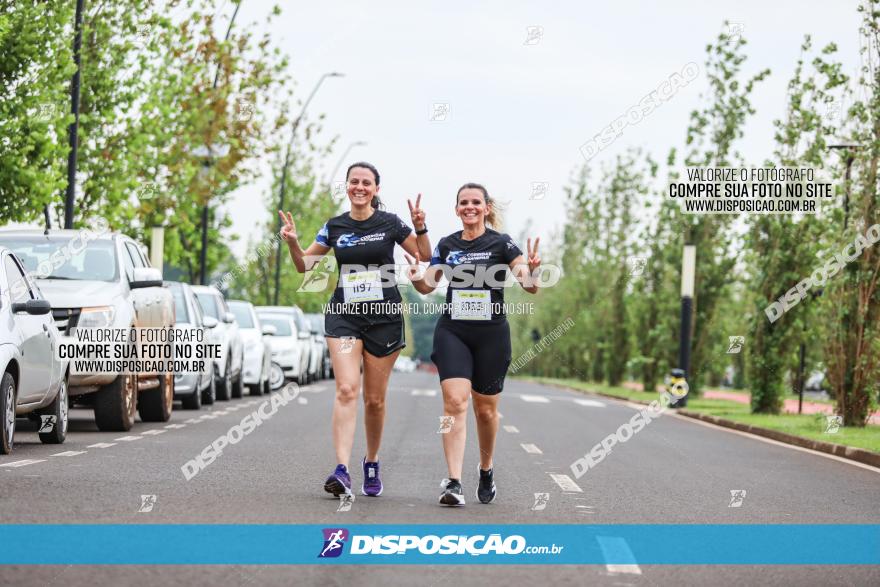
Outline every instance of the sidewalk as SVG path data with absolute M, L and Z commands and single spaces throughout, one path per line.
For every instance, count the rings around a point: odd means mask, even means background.
M 712 389 L 707 389 L 703 391 L 702 397 L 709 399 L 716 399 L 732 401 L 742 404 L 750 405 L 750 394 L 746 392 Z M 835 414 L 833 405 L 804 400 L 802 407 L 802 414 L 815 414 L 819 413 L 831 415 Z M 789 398 L 784 400 L 783 407 L 783 413 L 798 414 L 798 400 Z M 880 425 L 880 411 L 876 411 L 868 420 L 868 424 L 873 425 Z M 643 386 L 639 383 L 633 382 L 626 382 L 622 386 L 626 388 L 642 391 Z

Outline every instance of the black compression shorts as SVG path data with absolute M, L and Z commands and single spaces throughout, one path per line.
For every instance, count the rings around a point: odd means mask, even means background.
M 474 391 L 487 395 L 494 395 L 502 391 L 507 370 L 511 361 L 511 345 L 509 323 L 505 320 L 497 323 L 476 325 L 440 318 L 435 329 L 432 360 L 437 365 L 441 381 L 452 378 L 464 378 L 469 380 Z
M 355 315 L 325 314 L 325 336 L 335 338 L 351 337 L 363 340 L 364 349 L 373 356 L 382 357 L 389 355 L 405 347 L 404 324 L 402 316 L 378 320 Z

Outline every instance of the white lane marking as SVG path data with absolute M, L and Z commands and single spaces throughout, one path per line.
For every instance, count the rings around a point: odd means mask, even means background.
M 161 429 L 150 429 L 152 430 L 147 430 L 141 433 L 143 435 L 157 435 L 162 434 L 167 432 L 167 430 Z
M 107 448 L 113 446 L 114 446 L 118 443 L 109 443 L 99 442 L 101 443 L 96 443 L 88 446 L 87 448 Z
M 228 412 L 229 411 L 225 409 L 223 410 L 213 412 L 215 418 L 217 416 L 226 415 Z
M 565 492 L 583 492 L 582 490 L 568 475 L 551 473 L 548 473 L 556 484 Z
M 133 441 L 142 439 L 142 436 L 134 436 L 130 435 L 126 436 L 113 439 L 115 440 L 120 441 Z
M 198 419 L 203 420 L 214 419 L 218 417 L 218 415 L 214 414 L 204 414 Z
M 641 571 L 632 552 L 625 539 L 621 537 L 615 537 L 597 536 L 596 539 L 603 553 L 603 557 L 606 561 L 606 567 L 607 571 L 611 573 L 621 573 L 642 575 Z M 615 562 L 607 562 L 612 559 Z
M 549 403 L 550 400 L 547 397 L 538 395 L 521 394 L 520 396 L 522 400 L 532 403 Z
M 596 400 L 588 399 L 575 399 L 574 401 L 579 405 L 587 407 L 605 407 L 605 404 Z
M 437 395 L 437 391 L 433 389 L 414 389 L 410 392 L 412 396 L 420 396 L 433 397 Z
M 164 428 L 169 429 L 177 429 L 184 428 L 186 424 L 170 424 L 165 426 L 164 427 Z
M 5 467 L 16 468 L 33 464 L 43 462 L 47 459 L 27 459 L 23 460 L 15 461 L 8 463 L 0 464 L 0 467 Z
M 70 457 L 86 453 L 88 451 L 77 451 L 69 450 L 50 455 L 50 456 L 65 457 Z
M 535 444 L 528 443 L 530 444 L 522 444 L 521 442 L 521 446 L 528 454 L 544 454 Z
M 519 431 L 516 426 L 510 425 L 504 425 L 503 427 L 506 432 L 513 433 L 519 433 Z
M 303 405 L 308 404 L 308 402 L 307 398 L 300 396 L 297 399 L 299 404 Z
M 755 435 L 738 430 L 717 425 L 712 423 L 673 413 L 670 415 L 678 419 L 711 428 L 742 436 L 754 440 L 822 457 L 868 470 L 876 473 L 880 473 L 880 468 L 876 467 L 835 455 L 781 442 L 761 436 Z
M 201 419 L 191 418 L 184 421 L 189 424 L 195 424 L 200 423 Z

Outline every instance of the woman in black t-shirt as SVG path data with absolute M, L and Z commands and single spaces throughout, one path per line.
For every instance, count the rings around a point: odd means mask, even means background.
M 408 202 L 416 234 L 397 216 L 379 209 L 379 172 L 370 164 L 361 162 L 349 166 L 346 177 L 350 211 L 328 220 L 318 233 L 315 241 L 304 252 L 299 243 L 292 214 L 279 211 L 284 224 L 280 234 L 287 243 L 291 257 L 300 274 L 309 270 L 332 248 L 339 266 L 339 280 L 325 315 L 325 333 L 333 365 L 336 387 L 332 424 L 337 467 L 325 482 L 324 489 L 335 496 L 351 493 L 351 480 L 348 468 L 355 432 L 362 360 L 367 452 L 362 462 L 364 477 L 362 495 L 377 496 L 384 490 L 379 475 L 379 453 L 385 416 L 385 398 L 389 376 L 400 350 L 405 347 L 401 300 L 393 270 L 393 251 L 396 244 L 413 255 L 425 255 L 431 250 L 419 195 L 414 206 Z
M 492 503 L 496 495 L 493 471 L 493 455 L 498 426 L 498 402 L 511 357 L 510 332 L 503 306 L 504 283 L 510 270 L 527 292 L 536 293 L 538 289 L 536 275 L 540 265 L 537 238 L 533 246 L 528 238 L 527 259 L 508 235 L 497 232 L 485 225 L 497 225 L 493 201 L 484 186 L 468 182 L 458 191 L 455 212 L 462 222 L 463 229 L 440 240 L 432 255 L 428 270 L 419 277 L 418 256 L 414 259 L 408 255 L 411 282 L 420 293 L 427 294 L 434 290 L 442 273 L 449 281 L 444 309 L 435 329 L 432 359 L 438 368 L 444 400 L 444 423 L 449 429 L 442 437 L 448 468 L 448 478 L 443 480 L 440 503 L 444 505 L 464 505 L 461 476 L 466 436 L 466 414 L 469 395 L 473 398 L 480 448 L 479 482 L 476 493 L 480 503 Z

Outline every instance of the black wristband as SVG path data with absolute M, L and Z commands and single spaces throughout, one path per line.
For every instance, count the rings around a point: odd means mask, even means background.
M 428 229 L 426 225 L 425 226 L 423 229 L 419 230 L 415 230 L 415 234 L 418 235 L 416 236 L 426 234 L 428 231 Z

